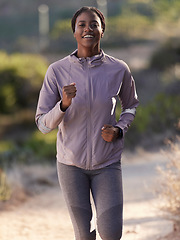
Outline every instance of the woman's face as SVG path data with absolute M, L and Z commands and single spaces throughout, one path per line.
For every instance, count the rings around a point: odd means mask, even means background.
M 100 19 L 96 13 L 92 11 L 85 11 L 87 12 L 82 12 L 77 18 L 76 20 L 74 36 L 76 39 L 78 46 L 78 50 L 84 49 L 85 50 L 86 48 L 91 49 L 91 50 L 96 52 L 97 50 L 99 53 L 100 43 L 100 39 L 102 38 L 103 34 L 103 32 Z

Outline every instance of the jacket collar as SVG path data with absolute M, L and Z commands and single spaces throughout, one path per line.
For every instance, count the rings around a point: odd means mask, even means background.
M 76 56 L 77 52 L 77 49 L 69 55 L 70 61 L 76 63 L 83 65 L 86 61 L 90 67 L 98 66 L 102 64 L 103 63 L 105 59 L 105 55 L 102 49 L 101 49 L 99 54 L 91 57 L 83 58 L 79 58 Z

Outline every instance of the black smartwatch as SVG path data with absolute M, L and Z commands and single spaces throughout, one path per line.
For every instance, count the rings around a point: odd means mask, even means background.
M 114 127 L 119 129 L 119 134 L 118 138 L 122 138 L 123 136 L 123 131 L 120 127 L 116 126 Z

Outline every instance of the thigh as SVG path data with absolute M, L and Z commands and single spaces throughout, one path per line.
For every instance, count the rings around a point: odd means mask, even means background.
M 89 177 L 79 168 L 58 163 L 57 166 L 58 172 L 58 176 L 60 184 L 69 212 L 73 226 L 76 238 L 76 240 L 85 240 L 83 239 L 92 240 L 96 239 L 91 235 L 94 235 L 94 233 L 90 233 L 90 222 L 92 218 L 92 213 L 90 201 L 90 184 Z
M 121 167 L 120 163 L 116 163 L 102 169 L 93 177 L 92 182 L 91 189 L 92 187 L 92 193 L 94 200 L 96 208 L 97 216 L 97 222 L 98 230 L 100 235 L 103 240 L 120 240 L 122 233 L 122 219 L 123 203 L 123 199 L 122 180 Z
M 82 169 L 76 167 L 63 164 L 58 162 L 57 164 L 58 174 L 59 183 L 63 193 L 67 201 L 68 205 L 75 206 L 80 206 L 83 208 L 87 208 L 89 202 L 90 190 L 90 183 L 89 179 L 87 175 L 83 173 Z

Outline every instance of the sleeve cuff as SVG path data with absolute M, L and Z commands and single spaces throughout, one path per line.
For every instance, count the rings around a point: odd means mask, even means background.
M 61 104 L 62 106 L 62 100 L 60 100 L 59 106 L 61 111 L 64 113 L 65 113 L 68 108 L 68 107 L 64 110 L 63 111 Z
M 52 131 L 53 130 L 45 126 L 42 120 L 43 116 L 41 116 L 38 121 L 39 130 L 44 134 L 46 134 Z

